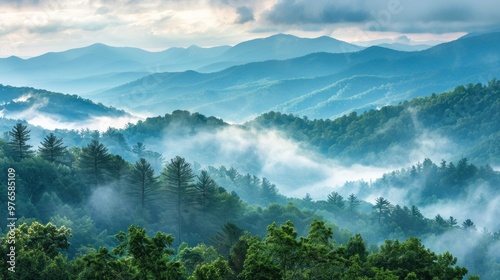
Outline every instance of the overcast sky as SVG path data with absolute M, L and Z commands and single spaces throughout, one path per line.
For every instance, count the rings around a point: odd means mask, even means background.
M 245 40 L 264 37 L 278 33 L 286 33 L 304 37 L 315 37 L 326 35 L 350 42 L 368 41 L 383 38 L 399 38 L 415 43 L 426 41 L 449 41 L 471 32 L 500 31 L 500 6 L 497 0 L 456 0 L 450 1 L 426 0 L 275 0 L 108 0 L 0 0 L 0 58 L 12 55 L 23 56 L 34 56 L 50 51 L 59 51 L 88 45 L 99 42 L 114 46 L 128 46 L 157 51 L 173 47 L 186 47 L 194 44 L 205 47 L 221 45 L 232 45 Z

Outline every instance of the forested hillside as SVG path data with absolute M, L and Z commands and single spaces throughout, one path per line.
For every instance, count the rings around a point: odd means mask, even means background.
M 123 129 L 109 129 L 104 132 L 85 130 L 40 130 L 18 123 L 4 131 L 0 146 L 0 184 L 11 192 L 8 199 L 0 200 L 2 217 L 16 217 L 16 229 L 2 228 L 2 279 L 93 279 L 98 278 L 147 279 L 288 279 L 461 279 L 466 275 L 471 279 L 498 279 L 500 275 L 500 225 L 497 220 L 500 176 L 490 165 L 499 157 L 494 144 L 498 139 L 498 81 L 494 80 L 487 85 L 458 86 L 454 91 L 417 99 L 358 115 L 354 113 L 334 120 L 312 120 L 273 112 L 261 116 L 243 126 L 230 125 L 220 119 L 180 110 L 132 124 Z M 397 146 L 409 150 L 424 130 L 429 135 L 447 135 L 457 146 L 470 145 L 466 152 L 476 157 L 466 158 L 459 155 L 435 163 L 430 159 L 401 166 L 373 181 L 350 181 L 341 186 L 330 186 L 315 200 L 308 194 L 302 197 L 293 197 L 282 191 L 284 187 L 260 173 L 279 154 L 263 154 L 243 138 L 259 136 L 262 146 L 268 145 L 264 138 L 279 135 L 266 133 L 276 129 L 285 135 L 334 158 L 352 158 L 350 162 L 367 161 Z M 218 153 L 228 153 L 226 159 L 237 157 L 242 169 L 229 164 L 201 164 L 195 161 L 208 157 L 214 162 Z M 15 274 L 8 273 L 11 236 L 15 234 Z M 285 162 L 279 161 L 270 167 L 272 171 L 281 172 Z M 311 187 L 297 179 L 294 187 Z M 43 135 L 39 140 L 32 137 L 35 130 Z M 305 175 L 306 169 L 295 172 Z M 189 159 L 184 153 L 190 150 Z
M 461 279 L 469 270 L 456 264 L 458 260 L 449 253 L 435 253 L 425 248 L 419 239 L 408 236 L 440 236 L 450 233 L 471 237 L 477 235 L 472 220 L 465 220 L 460 228 L 452 217 L 431 219 L 424 217 L 416 206 L 393 206 L 381 196 L 373 206 L 360 200 L 353 193 L 346 201 L 336 191 L 329 194 L 327 200 L 313 201 L 308 197 L 294 200 L 280 195 L 274 185 L 266 179 L 248 174 L 243 175 L 233 168 L 216 168 L 198 169 L 179 156 L 166 162 L 162 173 L 156 174 L 150 163 L 140 156 L 141 147 L 132 147 L 138 158 L 135 162 L 126 162 L 120 156 L 111 154 L 97 137 L 81 148 L 65 146 L 63 140 L 49 133 L 36 152 L 27 143 L 30 131 L 19 123 L 9 133 L 11 141 L 2 143 L 2 185 L 15 176 L 15 186 L 10 185 L 15 197 L 15 207 L 2 201 L 2 212 L 16 217 L 15 248 L 9 246 L 9 232 L 3 240 L 1 248 L 4 256 L 15 249 L 15 267 L 20 274 L 10 274 L 7 269 L 13 265 L 2 261 L 4 279 L 23 279 L 30 277 L 49 279 L 91 279 L 116 275 L 123 279 L 235 279 L 255 279 L 257 274 L 263 279 L 293 278 L 298 279 L 320 279 L 333 276 L 337 279 L 426 279 L 436 277 L 440 279 Z M 498 262 L 492 260 L 472 269 L 487 279 L 496 279 Z M 335 220 L 348 220 L 358 226 L 364 223 L 363 236 L 334 225 Z M 487 232 L 480 233 L 482 246 L 498 246 L 498 233 Z M 471 262 L 490 256 L 477 247 Z M 237 192 L 251 194 L 255 201 L 243 202 Z M 400 238 L 395 241 L 388 240 L 380 246 L 374 245 L 386 238 Z M 489 175 L 498 178 L 498 172 Z
M 379 157 L 385 158 L 384 154 L 397 147 L 401 151 L 411 149 L 417 145 L 419 141 L 426 140 L 432 141 L 436 139 L 445 137 L 458 147 L 457 158 L 465 156 L 475 161 L 498 165 L 500 161 L 500 89 L 500 81 L 492 80 L 487 85 L 475 84 L 456 87 L 453 91 L 410 100 L 395 106 L 387 106 L 358 115 L 354 112 L 336 119 L 318 119 L 312 120 L 278 112 L 272 112 L 261 115 L 246 125 L 269 129 L 277 129 L 298 140 L 317 148 L 319 152 L 334 158 L 338 158 L 352 162 L 367 162 Z
M 43 125 L 50 128 L 72 128 L 82 126 L 90 127 L 94 129 L 101 127 L 107 128 L 103 123 L 114 124 L 121 122 L 125 123 L 137 119 L 130 114 L 124 111 L 85 99 L 79 96 L 59 93 L 55 92 L 27 87 L 19 87 L 5 86 L 0 84 L 0 117 L 7 119 L 23 121 L 28 122 L 33 125 Z M 1 120 L 0 126 L 6 129 L 6 125 L 13 125 L 7 120 Z

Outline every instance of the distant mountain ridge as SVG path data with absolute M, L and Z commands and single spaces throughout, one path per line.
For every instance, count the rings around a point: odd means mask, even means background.
M 217 116 L 235 122 L 247 120 L 252 117 L 271 110 L 307 116 L 311 118 L 329 118 L 338 116 L 354 111 L 362 111 L 400 102 L 412 98 L 450 90 L 458 84 L 485 82 L 500 75 L 500 33 L 492 33 L 473 37 L 464 38 L 417 52 L 402 52 L 379 47 L 370 47 L 358 52 L 338 54 L 326 53 L 315 53 L 294 59 L 257 62 L 231 67 L 222 71 L 210 73 L 201 73 L 190 71 L 179 73 L 158 73 L 118 87 L 95 96 L 98 100 L 118 107 L 160 114 L 178 109 L 196 111 L 204 114 Z
M 58 93 L 26 87 L 19 87 L 5 86 L 0 84 L 0 113 L 2 118 L 25 120 L 29 122 L 35 120 L 43 120 L 46 122 L 73 123 L 84 123 L 88 121 L 100 118 L 110 118 L 131 117 L 131 115 L 125 111 L 95 103 L 90 100 L 82 98 L 78 96 Z
M 0 59 L 0 83 L 9 84 L 17 86 L 29 86 L 61 92 L 75 93 L 83 95 L 88 93 L 110 88 L 154 73 L 193 70 L 204 72 L 220 71 L 231 66 L 252 62 L 276 59 L 287 59 L 301 56 L 317 52 L 351 52 L 364 49 L 329 37 L 322 37 L 313 39 L 301 38 L 290 35 L 279 34 L 270 37 L 243 42 L 232 47 L 228 46 L 222 46 L 207 48 L 192 46 L 185 48 L 171 48 L 158 52 L 151 52 L 136 48 L 124 47 L 113 47 L 98 43 L 86 47 L 73 49 L 61 52 L 53 52 L 27 59 L 12 57 Z

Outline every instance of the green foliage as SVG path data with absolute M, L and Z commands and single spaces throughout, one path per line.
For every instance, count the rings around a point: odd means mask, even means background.
M 440 279 L 461 279 L 467 273 L 467 269 L 455 265 L 457 260 L 449 252 L 439 255 L 425 248 L 417 238 L 410 238 L 404 242 L 387 240 L 381 247 L 379 252 L 369 256 L 368 262 L 373 266 L 391 270 L 396 275 L 402 279 L 409 276 L 410 273 L 414 273 L 418 279 L 433 279 L 434 276 Z
M 294 139 L 306 142 L 316 147 L 322 153 L 351 163 L 369 162 L 376 158 L 381 157 L 392 147 L 398 146 L 407 149 L 412 147 L 423 126 L 439 135 L 446 135 L 462 147 L 464 152 L 460 155 L 491 163 L 500 163 L 499 139 L 500 123 L 496 120 L 500 119 L 500 81 L 494 79 L 486 85 L 477 84 L 457 87 L 452 91 L 404 102 L 395 106 L 385 106 L 378 110 L 371 110 L 360 115 L 354 112 L 333 120 L 327 119 L 310 120 L 306 118 L 274 112 L 265 113 L 247 124 L 258 128 L 269 128 L 281 130 Z
M 3 256 L 3 261 L 1 265 L 3 279 L 67 279 L 69 275 L 67 258 L 61 254 L 61 250 L 67 250 L 70 245 L 68 240 L 71 235 L 71 230 L 63 226 L 59 228 L 50 223 L 43 225 L 34 221 L 31 225 L 24 223 L 18 226 L 14 231 L 15 239 L 9 239 L 9 234 L 0 240 L 1 251 Z M 7 254 L 11 252 L 11 246 L 15 247 L 15 272 L 13 273 L 7 270 L 8 266 L 7 261 Z M 13 244 L 12 240 L 16 241 Z
M 218 254 L 215 248 L 211 246 L 208 246 L 204 244 L 198 244 L 197 246 L 190 248 L 191 247 L 186 247 L 182 249 L 179 249 L 178 255 L 178 259 L 185 268 L 187 275 L 191 275 L 195 269 L 198 265 L 207 264 L 214 261 L 218 258 Z
M 328 194 L 327 198 L 327 202 L 333 207 L 340 208 L 338 209 L 343 209 L 345 205 L 345 201 L 343 197 L 337 192 L 333 191 L 332 193 Z
M 10 148 L 12 158 L 17 161 L 20 161 L 25 158 L 30 156 L 34 152 L 31 150 L 32 146 L 27 143 L 30 139 L 30 134 L 31 130 L 28 129 L 27 126 L 21 123 L 17 123 L 9 133 L 10 139 L 8 143 Z
M 97 140 L 93 139 L 87 146 L 83 148 L 79 156 L 78 165 L 81 173 L 85 175 L 89 183 L 93 184 L 94 186 L 98 186 L 106 181 L 109 177 L 109 169 L 112 158 L 107 149 L 104 145 Z
M 230 252 L 231 247 L 237 242 L 244 233 L 243 229 L 231 222 L 227 222 L 222 226 L 222 230 L 216 234 L 213 238 L 210 239 L 210 243 L 214 245 L 218 252 L 225 257 L 228 257 Z
M 152 202 L 157 201 L 160 195 L 159 188 L 156 177 L 155 178 L 154 170 L 150 163 L 143 158 L 140 158 L 131 169 L 131 173 L 128 178 L 128 189 L 125 194 L 137 205 L 139 205 L 140 213 L 143 218 L 145 213 L 144 213 L 146 209 L 150 207 Z
M 229 280 L 234 278 L 233 274 L 229 266 L 227 261 L 221 257 L 217 258 L 217 259 L 210 263 L 198 265 L 191 276 L 187 280 Z
M 80 258 L 73 261 L 71 269 L 72 273 L 72 279 L 80 280 L 89 279 L 139 279 L 139 269 L 131 264 L 129 259 L 120 259 L 110 254 L 107 248 L 101 247 L 96 252 L 92 252 L 83 256 Z
M 459 221 L 437 215 L 433 220 L 424 217 L 417 206 L 439 199 L 463 197 L 472 184 L 481 183 L 495 191 L 500 184 L 500 174 L 488 165 L 476 166 L 467 157 L 451 163 L 444 161 L 437 165 L 428 159 L 411 167 L 389 173 L 372 183 L 350 182 L 345 186 L 357 185 L 361 196 L 366 188 L 381 189 L 389 187 L 419 189 L 424 200 L 411 206 L 394 205 L 381 196 L 373 206 L 349 193 L 354 190 L 333 192 L 323 201 L 313 201 L 310 194 L 303 199 L 286 197 L 278 193 L 276 185 L 265 178 L 239 172 L 231 167 L 194 168 L 181 157 L 174 158 L 165 167 L 157 183 L 154 171 L 163 166 L 163 155 L 146 149 L 142 141 L 153 147 L 146 139 L 177 133 L 183 137 L 191 137 L 201 131 L 227 126 L 222 121 L 183 111 L 176 111 L 170 116 L 151 118 L 123 130 L 109 129 L 102 134 L 87 130 L 77 131 L 55 131 L 44 139 L 37 155 L 15 158 L 11 145 L 0 139 L 1 186 L 5 187 L 7 168 L 12 167 L 19 171 L 16 183 L 18 216 L 72 228 L 71 246 L 66 247 L 54 240 L 56 250 L 45 250 L 35 244 L 51 243 L 43 239 L 27 246 L 18 258 L 30 261 L 25 278 L 31 273 L 40 279 L 110 279 L 184 279 L 231 279 L 237 276 L 242 279 L 377 279 L 458 279 L 465 274 L 452 255 L 430 253 L 410 239 L 404 242 L 395 241 L 378 249 L 373 244 L 387 238 L 416 236 L 420 238 L 439 237 L 441 233 L 478 234 L 472 220 Z M 381 151 L 388 147 L 411 142 L 415 135 L 414 120 L 439 132 L 463 139 L 460 145 L 474 144 L 475 149 L 489 149 L 488 153 L 495 155 L 496 124 L 480 118 L 497 116 L 496 109 L 497 81 L 485 87 L 469 86 L 444 94 L 416 100 L 359 115 L 354 113 L 335 120 L 311 120 L 273 113 L 271 124 L 297 133 L 294 137 L 309 141 L 325 153 L 340 157 L 361 154 L 375 148 Z M 473 274 L 481 274 L 482 279 L 498 279 L 498 262 L 491 253 L 498 245 L 498 233 L 484 233 L 484 238 L 463 259 Z M 127 233 L 118 233 L 119 245 L 107 233 L 126 229 L 132 222 L 147 228 L 176 234 L 178 242 L 188 242 L 175 257 L 170 247 L 175 240 L 169 235 L 146 236 L 145 229 L 133 225 Z M 63 149 L 62 136 L 68 145 L 88 145 L 83 148 L 70 147 L 64 157 L 50 153 L 50 147 Z M 472 97 L 469 101 L 483 104 L 471 109 L 461 100 Z M 134 206 L 143 209 L 143 219 L 135 219 Z M 103 187 L 106 192 L 94 192 L 86 187 L 90 185 Z M 129 191 L 128 198 L 136 198 L 133 208 L 123 196 Z M 489 103 L 482 103 L 477 92 L 484 94 Z M 6 211 L 6 201 L 0 201 L 0 208 Z M 354 235 L 346 228 L 358 230 L 362 233 Z M 471 122 L 475 122 L 477 129 L 470 132 Z M 9 279 L 4 269 L 0 278 Z M 2 246 L 2 254 L 6 255 L 7 247 Z M 137 143 L 132 149 L 127 142 Z
M 57 137 L 52 133 L 51 133 L 45 137 L 43 142 L 41 142 L 41 146 L 39 148 L 39 156 L 48 161 L 53 163 L 57 161 L 57 162 L 61 162 L 63 157 L 66 152 L 66 146 L 63 146 L 63 140 Z
M 152 238 L 148 237 L 144 228 L 135 227 L 133 224 L 128 229 L 128 234 L 121 232 L 116 235 L 116 237 L 120 244 L 112 250 L 112 253 L 119 256 L 125 255 L 132 258 L 130 263 L 135 266 L 139 272 L 139 276 L 138 279 L 148 279 L 149 277 L 153 277 L 153 279 L 162 279 L 167 277 L 167 271 L 172 268 L 172 264 L 170 264 L 169 257 L 175 252 L 170 248 L 174 241 L 172 235 L 159 232 Z M 181 268 L 177 270 L 173 270 L 177 273 L 181 272 Z M 172 277 L 175 275 L 168 275 L 168 277 Z M 179 273 L 178 277 L 182 277 Z
M 173 211 L 177 226 L 177 238 L 179 242 L 183 242 L 183 228 L 185 221 L 183 214 L 186 209 L 194 203 L 191 199 L 196 190 L 193 184 L 194 175 L 190 164 L 186 162 L 184 158 L 178 156 L 170 160 L 171 161 L 165 168 L 162 174 L 164 180 L 166 196 L 168 203 Z

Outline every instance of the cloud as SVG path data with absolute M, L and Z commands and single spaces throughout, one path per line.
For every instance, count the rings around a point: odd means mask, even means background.
M 53 33 L 61 31 L 67 29 L 67 27 L 65 27 L 61 21 L 57 20 L 53 20 L 40 24 L 35 24 L 29 27 L 28 28 L 28 32 L 31 33 L 36 33 L 40 34 L 49 33 Z
M 193 0 L 179 1 L 143 0 L 84 0 L 80 1 L 38 0 L 11 1 L 0 1 L 3 13 L 0 28 L 0 37 L 9 47 L 0 49 L 0 56 L 31 56 L 50 51 L 59 51 L 100 42 L 111 45 L 139 47 L 151 50 L 163 50 L 169 47 L 181 47 L 195 44 L 202 46 L 231 45 L 255 38 L 257 33 L 270 35 L 277 32 L 290 33 L 304 37 L 333 36 L 350 42 L 360 38 L 375 39 L 392 32 L 391 37 L 407 34 L 439 34 L 439 41 L 455 39 L 467 32 L 479 32 L 500 29 L 500 6 L 493 0 L 474 2 L 458 0 L 452 5 L 440 1 L 380 0 L 367 1 L 355 0 L 340 0 L 336 1 L 322 0 L 311 1 L 301 0 L 288 1 L 282 0 L 249 1 L 237 0 Z M 455 36 L 448 35 L 461 33 Z
M 243 6 L 236 8 L 236 11 L 238 15 L 238 17 L 235 22 L 241 24 L 255 20 L 254 16 L 254 12 L 252 8 L 244 6 Z
M 263 14 L 263 18 L 273 24 L 287 25 L 304 30 L 312 25 L 317 25 L 322 28 L 326 28 L 326 25 L 336 25 L 341 28 L 347 24 L 356 26 L 366 31 L 374 31 L 412 33 L 427 33 L 468 32 L 482 30 L 488 30 L 499 27 L 500 20 L 497 16 L 500 12 L 500 6 L 491 0 L 476 2 L 462 0 L 454 1 L 453 6 L 443 2 L 426 0 L 418 2 L 407 0 L 346 1 L 348 0 L 332 1 L 325 0 L 313 1 L 299 0 L 291 1 L 280 0 Z
M 459 225 L 467 219 L 471 219 L 478 229 L 485 228 L 491 231 L 496 231 L 500 230 L 500 221 L 498 218 L 500 214 L 500 208 L 497 206 L 500 205 L 500 195 L 490 186 L 483 184 L 477 184 L 469 187 L 465 196 L 461 198 L 450 200 L 440 200 L 435 203 L 422 207 L 421 212 L 427 217 L 431 218 L 438 214 L 446 218 L 452 216 L 458 220 Z
M 277 24 L 319 24 L 344 23 L 363 22 L 369 17 L 369 13 L 361 8 L 364 5 L 349 4 L 349 2 L 343 1 L 338 1 L 334 2 L 330 1 L 308 1 L 302 0 L 290 1 L 280 0 L 270 9 L 264 12 L 263 17 L 272 23 Z
M 3 0 L 0 4 L 0 6 L 11 6 L 21 8 L 19 7 L 32 6 L 37 6 L 46 1 L 40 0 Z

